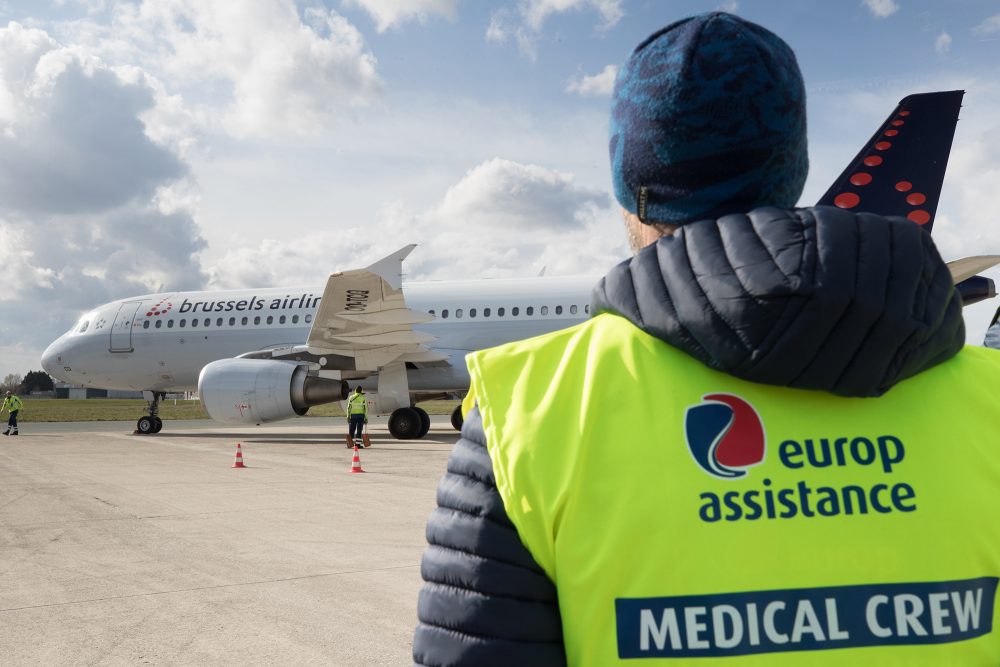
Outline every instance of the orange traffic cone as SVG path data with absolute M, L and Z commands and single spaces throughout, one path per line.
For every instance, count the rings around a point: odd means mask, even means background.
M 355 444 L 354 451 L 352 461 L 352 465 L 350 471 L 352 473 L 361 473 L 365 472 L 361 467 L 358 448 Z
M 243 460 L 241 446 L 238 442 L 235 460 L 234 464 L 231 466 L 234 468 L 245 468 Z

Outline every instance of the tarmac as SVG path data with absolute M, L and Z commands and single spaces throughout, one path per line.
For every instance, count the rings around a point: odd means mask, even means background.
M 344 445 L 344 419 L 304 418 L 275 425 L 239 429 L 209 421 L 168 421 L 159 435 L 133 435 L 134 422 L 22 423 L 19 437 L 0 437 L 0 665 L 410 665 L 426 520 L 435 506 L 436 488 L 457 435 L 446 416 L 434 417 L 426 439 L 400 442 L 389 437 L 383 418 L 370 424 L 372 447 L 359 452 L 363 474 L 350 474 L 353 452 Z M 240 442 L 246 469 L 231 468 Z

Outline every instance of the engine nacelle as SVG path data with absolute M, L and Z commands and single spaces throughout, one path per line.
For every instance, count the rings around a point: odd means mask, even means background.
M 304 414 L 309 407 L 346 399 L 349 393 L 348 383 L 342 381 L 310 376 L 306 366 L 290 362 L 255 359 L 225 359 L 209 363 L 203 368 L 199 376 L 198 389 L 202 405 L 213 419 L 227 423 L 257 424 L 282 420 Z

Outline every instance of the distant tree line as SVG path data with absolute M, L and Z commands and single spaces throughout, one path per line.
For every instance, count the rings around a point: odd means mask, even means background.
M 30 371 L 23 377 L 19 374 L 9 373 L 0 384 L 0 391 L 11 391 L 18 394 L 29 394 L 33 392 L 46 391 L 51 391 L 55 388 L 53 380 L 49 375 L 43 371 Z

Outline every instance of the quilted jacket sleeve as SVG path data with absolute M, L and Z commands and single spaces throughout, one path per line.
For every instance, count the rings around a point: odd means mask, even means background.
M 414 663 L 435 667 L 447 665 L 517 665 L 525 667 L 565 665 L 560 615 L 555 587 L 522 543 L 506 513 L 497 488 L 479 410 L 474 408 L 464 422 L 462 433 L 449 459 L 446 474 L 441 480 L 437 494 L 438 506 L 428 520 L 426 534 L 429 545 L 422 558 L 421 572 L 425 582 L 418 598 L 418 623 L 413 642 Z

